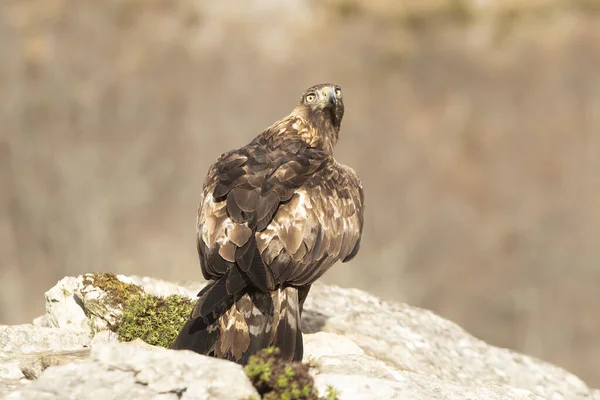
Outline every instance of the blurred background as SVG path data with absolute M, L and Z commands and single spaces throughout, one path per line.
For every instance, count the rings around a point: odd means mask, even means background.
M 384 298 L 431 309 L 492 344 L 516 349 L 558 364 L 581 376 L 591 385 L 600 386 L 600 1 L 594 0 L 252 0 L 2 0 L 0 7 L 0 324 L 26 323 L 44 311 L 44 292 L 63 276 L 95 271 L 148 275 L 172 280 L 201 279 L 194 240 L 196 208 L 207 167 L 223 152 L 241 146 L 292 109 L 304 89 L 318 82 L 334 82 L 343 86 L 347 111 L 336 156 L 359 172 L 365 187 L 367 206 L 363 246 L 356 260 L 337 265 L 324 277 L 327 282 L 364 289 Z

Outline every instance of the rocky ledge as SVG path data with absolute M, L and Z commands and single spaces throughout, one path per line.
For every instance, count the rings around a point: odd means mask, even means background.
M 77 277 L 66 277 L 46 293 L 46 313 L 31 324 L 0 327 L 0 397 L 11 399 L 241 399 L 258 398 L 394 399 L 600 399 L 599 392 L 588 388 L 579 378 L 560 368 L 528 356 L 492 346 L 475 338 L 456 325 L 428 311 L 406 305 L 386 302 L 359 290 L 316 284 L 308 297 L 302 322 L 305 342 L 305 363 L 292 367 L 284 366 L 276 385 L 293 388 L 283 395 L 273 391 L 265 394 L 264 383 L 257 385 L 257 377 L 269 376 L 276 368 L 267 363 L 269 374 L 263 375 L 260 363 L 245 369 L 234 363 L 203 356 L 187 351 L 174 351 L 161 347 L 176 333 L 202 283 L 176 284 L 144 277 L 89 274 Z M 308 376 L 300 377 L 302 367 Z

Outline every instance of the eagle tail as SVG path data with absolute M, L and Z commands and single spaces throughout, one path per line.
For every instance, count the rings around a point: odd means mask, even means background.
M 202 315 L 203 305 L 206 300 L 217 298 L 219 281 L 215 281 L 211 287 L 202 291 L 193 311 L 171 346 L 172 349 L 189 350 L 202 354 L 230 360 L 245 365 L 248 361 L 250 356 L 267 347 L 273 346 L 280 348 L 280 355 L 285 361 L 301 361 L 303 354 L 303 347 L 300 326 L 300 308 L 298 292 L 296 288 L 289 287 L 268 292 L 247 289 L 218 303 L 208 314 Z
M 280 355 L 284 360 L 293 361 L 302 361 L 303 355 L 303 346 L 302 333 L 300 328 L 301 308 L 298 292 L 296 288 L 289 287 L 282 290 L 277 293 L 279 307 L 279 311 L 276 320 L 276 325 L 274 337 L 269 346 L 273 346 L 280 349 Z

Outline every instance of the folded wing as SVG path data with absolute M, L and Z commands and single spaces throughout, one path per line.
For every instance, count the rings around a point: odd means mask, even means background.
M 347 261 L 354 257 L 359 248 L 363 223 L 363 192 L 359 179 L 351 168 L 339 164 L 326 153 L 303 144 L 293 143 L 294 151 L 266 149 L 256 144 L 224 155 L 211 167 L 204 186 L 203 198 L 199 209 L 197 242 L 204 278 L 216 280 L 213 299 L 208 293 L 200 313 L 204 315 L 222 302 L 225 295 L 232 295 L 250 286 L 266 292 L 282 285 L 302 286 L 311 284 L 338 260 Z
M 359 249 L 363 224 L 363 205 L 364 201 L 362 187 L 358 178 L 353 170 L 337 163 L 329 157 L 321 169 L 314 174 L 306 176 L 301 186 L 295 189 L 289 201 L 279 205 L 277 211 L 265 229 L 256 234 L 257 246 L 263 260 L 272 272 L 276 281 L 296 286 L 310 285 L 325 272 L 338 260 L 348 261 L 354 257 Z M 300 180 L 297 175 L 292 179 Z M 289 175 L 286 170 L 282 175 Z

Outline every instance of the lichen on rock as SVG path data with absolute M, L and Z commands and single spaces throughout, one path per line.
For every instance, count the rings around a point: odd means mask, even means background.
M 127 302 L 134 297 L 143 295 L 144 291 L 142 287 L 133 284 L 122 282 L 114 273 L 92 273 L 83 275 L 82 280 L 82 287 L 80 291 L 75 291 L 74 295 L 79 297 L 83 309 L 86 315 L 90 316 L 90 327 L 92 335 L 102 330 L 109 329 L 114 331 L 119 322 Z
M 65 278 L 46 293 L 47 311 L 46 316 L 52 327 L 70 327 L 86 332 L 91 338 L 99 332 L 109 330 L 116 333 L 120 341 L 129 341 L 140 338 L 150 344 L 165 347 L 173 340 L 190 313 L 194 303 L 190 297 L 178 294 L 163 297 L 147 291 L 143 286 L 133 283 L 133 280 L 110 273 L 90 273 L 74 278 Z
M 108 324 L 108 328 L 117 334 L 119 340 L 127 342 L 138 338 L 149 344 L 161 347 L 168 347 L 175 338 L 180 328 L 184 323 L 190 313 L 194 303 L 190 298 L 180 295 L 174 295 L 163 297 L 147 293 L 142 286 L 122 281 L 113 273 L 86 274 L 82 280 L 85 286 L 98 288 L 104 292 L 106 296 L 102 298 L 102 308 L 112 308 L 121 311 L 118 316 Z M 90 307 L 89 301 L 85 306 Z
M 144 293 L 144 289 L 141 286 L 121 281 L 115 273 L 94 273 L 92 274 L 87 274 L 83 276 L 83 284 L 86 286 L 92 286 L 101 289 L 106 295 L 106 304 L 115 307 L 123 307 L 127 301 L 133 297 L 138 296 Z

